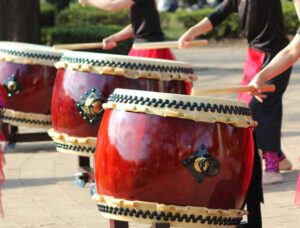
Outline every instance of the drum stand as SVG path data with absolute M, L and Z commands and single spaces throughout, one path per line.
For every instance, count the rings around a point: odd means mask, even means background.
M 9 124 L 5 124 L 4 122 L 3 127 L 3 132 L 5 136 L 8 141 L 8 145 L 12 145 L 18 142 L 31 142 L 48 141 L 52 141 L 52 140 L 48 135 L 46 132 L 36 133 L 17 133 L 19 132 L 19 128 L 17 126 L 13 126 Z
M 76 186 L 82 188 L 88 183 L 90 183 L 90 195 L 93 195 L 95 192 L 94 175 L 94 171 L 90 164 L 91 160 L 90 157 L 80 156 L 78 156 L 78 164 L 79 170 L 75 175 L 75 182 Z

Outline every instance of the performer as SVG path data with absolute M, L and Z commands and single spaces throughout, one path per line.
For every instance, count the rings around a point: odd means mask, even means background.
M 83 5 L 88 4 L 107 11 L 115 11 L 127 8 L 131 9 L 130 10 L 130 14 L 131 24 L 127 26 L 122 30 L 117 33 L 112 35 L 108 37 L 103 40 L 103 49 L 108 50 L 116 47 L 117 43 L 126 39 L 134 38 L 134 42 L 155 42 L 164 41 L 164 35 L 161 28 L 160 23 L 159 15 L 157 9 L 155 0 L 100 0 L 102 1 L 94 0 L 78 0 L 79 3 Z M 175 60 L 175 57 L 169 49 L 159 49 L 137 50 L 131 49 L 129 53 L 130 56 L 135 56 L 164 59 Z
M 262 70 L 253 78 L 249 85 L 255 86 L 258 90 L 258 92 L 251 94 L 256 96 L 262 103 L 262 99 L 266 99 L 267 95 L 260 89 L 263 84 L 275 78 L 280 76 L 284 71 L 290 67 L 299 59 L 300 55 L 300 28 L 299 28 L 296 35 L 289 45 L 275 56 L 273 60 Z M 298 177 L 296 193 L 295 198 L 295 203 L 300 206 L 300 172 Z M 296 11 L 300 21 L 300 0 L 294 0 Z M 299 160 L 300 162 L 300 157 Z
M 229 16 L 232 12 L 239 12 L 243 31 L 248 41 L 249 45 L 248 53 L 245 64 L 242 85 L 248 84 L 258 71 L 272 60 L 274 56 L 288 44 L 288 39 L 286 38 L 283 23 L 283 18 L 280 0 L 274 0 L 271 5 L 268 1 L 254 0 L 224 0 L 213 13 L 188 30 L 179 40 L 180 44 L 183 48 L 187 46 L 186 42 L 195 39 L 195 37 L 211 30 L 218 25 Z M 292 169 L 292 164 L 287 160 L 281 149 L 281 133 L 282 111 L 282 97 L 288 84 L 291 72 L 291 68 L 289 68 L 278 77 L 268 82 L 276 85 L 276 92 L 268 96 L 264 103 L 259 102 L 251 96 L 247 94 L 238 96 L 239 98 L 249 103 L 251 109 L 253 113 L 253 117 L 259 124 L 255 131 L 258 147 L 263 153 L 266 165 L 265 173 L 263 179 L 264 184 L 278 183 L 283 181 L 282 175 L 278 171 Z
M 243 31 L 249 43 L 249 47 L 243 75 L 242 84 L 248 84 L 258 71 L 265 65 L 269 63 L 276 54 L 288 44 L 288 40 L 285 35 L 281 4 L 281 0 L 274 0 L 271 5 L 268 1 L 254 0 L 224 0 L 213 13 L 188 30 L 179 40 L 180 46 L 184 48 L 188 46 L 187 42 L 193 40 L 197 36 L 205 33 L 211 30 L 218 25 L 229 16 L 232 12 L 239 12 Z M 282 182 L 283 179 L 279 172 L 279 163 L 281 158 L 285 162 L 286 166 L 281 169 L 291 169 L 291 163 L 287 160 L 282 152 L 280 140 L 281 136 L 282 106 L 282 97 L 290 79 L 291 68 L 289 68 L 278 77 L 269 82 L 276 85 L 276 92 L 269 95 L 264 103 L 259 102 L 253 97 L 240 95 L 239 98 L 248 102 L 253 113 L 253 117 L 259 124 L 254 133 L 254 138 L 257 146 L 263 153 L 266 163 L 266 171 L 263 180 L 264 184 Z M 248 221 L 250 227 L 262 227 L 261 221 L 260 204 L 263 200 L 261 181 L 261 166 L 256 148 L 253 173 L 252 178 L 252 182 L 249 188 L 248 196 L 246 201 L 249 212 Z
M 118 41 L 119 42 L 130 38 L 134 38 L 134 42 L 159 42 L 165 40 L 163 32 L 160 25 L 160 19 L 155 0 L 104 0 L 100 1 L 96 0 L 78 0 L 79 3 L 83 5 L 91 5 L 106 11 L 117 11 L 123 9 L 130 8 L 130 16 L 131 24 L 127 26 L 123 29 L 117 33 L 103 39 L 103 50 L 109 50 L 117 46 Z M 158 59 L 175 60 L 175 57 L 172 52 L 168 48 L 160 49 L 148 49 L 136 50 L 132 48 L 128 55 L 131 56 L 154 58 Z M 186 88 L 187 94 L 191 94 L 192 82 L 186 82 Z

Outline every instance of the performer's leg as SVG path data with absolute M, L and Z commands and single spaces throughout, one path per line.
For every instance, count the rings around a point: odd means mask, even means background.
M 254 160 L 252 176 L 250 184 L 246 198 L 246 203 L 248 212 L 248 222 L 247 227 L 252 228 L 262 228 L 261 204 L 263 201 L 263 192 L 261 182 L 262 178 L 262 174 L 261 161 L 259 153 L 254 135 L 253 134 L 254 140 L 254 149 L 255 147 L 254 154 Z
M 268 93 L 266 98 L 262 104 L 254 98 L 251 100 L 250 105 L 253 115 L 253 119 L 257 121 L 258 125 L 255 130 L 258 148 L 263 151 L 263 156 L 265 160 L 266 164 L 266 172 L 262 181 L 266 184 L 281 182 L 283 179 L 279 172 L 279 166 L 280 156 L 282 156 L 281 143 L 281 134 L 282 112 L 282 97 L 287 86 L 290 78 L 291 69 L 289 69 L 283 73 L 269 82 L 275 85 L 276 89 L 275 93 Z

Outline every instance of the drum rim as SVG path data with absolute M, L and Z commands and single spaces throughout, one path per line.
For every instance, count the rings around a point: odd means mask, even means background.
M 48 135 L 51 137 L 54 142 L 56 146 L 56 150 L 63 153 L 75 154 L 77 155 L 90 157 L 94 156 L 96 147 L 97 137 L 82 137 L 72 136 L 65 133 L 59 131 L 51 127 L 48 131 Z
M 171 60 L 162 59 L 158 59 L 143 57 L 130 56 L 126 55 L 122 55 L 103 53 L 86 52 L 78 51 L 65 51 L 61 58 L 62 62 L 63 60 L 67 62 L 71 59 L 72 63 L 79 61 L 79 63 L 82 63 L 82 61 L 89 60 L 104 60 L 109 61 L 107 60 L 116 61 L 122 61 L 136 63 L 136 64 L 141 63 L 155 63 L 159 65 L 167 64 L 168 65 L 175 65 L 188 68 L 192 68 L 192 64 L 183 61 Z
M 104 75 L 121 76 L 132 79 L 146 78 L 147 79 L 157 79 L 163 81 L 171 81 L 175 80 L 180 81 L 194 81 L 198 79 L 194 74 L 192 66 L 189 64 L 184 62 L 147 58 L 126 56 L 107 54 L 103 54 L 82 52 L 66 52 L 59 61 L 54 65 L 58 69 L 63 69 L 70 70 L 93 73 Z M 91 55 L 85 59 L 84 55 Z M 82 54 L 78 57 L 78 53 Z
M 116 89 L 108 98 L 107 103 L 103 104 L 104 109 L 122 110 L 128 112 L 143 113 L 165 117 L 172 117 L 193 120 L 199 122 L 205 122 L 214 123 L 218 122 L 227 124 L 231 124 L 237 127 L 241 127 L 245 128 L 250 127 L 254 127 L 258 124 L 252 119 L 250 110 L 246 105 L 246 104 L 240 101 L 227 99 L 206 97 L 194 96 L 168 93 L 164 93 L 145 91 L 122 89 Z
M 45 114 L 26 112 L 18 111 L 11 109 L 6 109 L 5 107 L 4 112 L 3 123 L 6 123 L 17 126 L 21 126 L 39 128 L 49 129 L 51 127 L 52 123 L 50 114 Z
M 12 62 L 24 64 L 35 64 L 48 65 L 53 66 L 55 62 L 59 61 L 63 53 L 63 50 L 56 50 L 49 46 L 43 45 L 34 44 L 26 43 L 12 42 L 4 41 L 0 41 L 0 60 L 8 62 Z
M 172 226 L 184 226 L 199 225 L 199 223 L 205 227 L 205 223 L 209 227 L 214 227 L 214 223 L 210 224 L 208 221 L 213 219 L 218 221 L 218 226 L 221 218 L 223 224 L 225 221 L 233 224 L 227 224 L 228 228 L 229 227 L 241 221 L 243 216 L 248 214 L 247 210 L 229 209 L 228 210 L 222 209 L 212 209 L 204 207 L 186 206 L 168 205 L 162 204 L 155 202 L 149 202 L 114 198 L 113 196 L 109 196 L 97 194 L 93 195 L 93 200 L 96 201 L 99 210 L 103 216 L 113 219 L 117 217 L 124 221 L 134 221 L 143 222 L 147 223 L 147 219 L 150 223 L 157 218 L 150 218 L 151 213 L 154 217 L 158 216 L 163 217 L 163 215 L 167 216 L 168 223 Z M 195 218 L 198 222 L 194 223 L 191 218 Z M 174 220 L 171 220 L 170 217 L 174 217 Z M 119 213 L 115 213 L 112 211 L 121 212 Z M 204 224 L 200 223 L 205 220 Z M 138 212 L 140 216 L 136 216 Z M 160 218 L 165 221 L 164 218 Z

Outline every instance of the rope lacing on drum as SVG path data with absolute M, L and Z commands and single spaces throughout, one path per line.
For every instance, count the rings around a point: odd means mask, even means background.
M 55 61 L 59 61 L 60 57 L 61 56 L 46 54 L 37 53 L 33 53 L 27 52 L 19 51 L 4 49 L 0 49 L 0 54 L 2 51 L 2 53 L 15 56 L 28 58 L 41 59 L 51 60 Z
M 141 63 L 127 62 L 111 60 L 100 60 L 90 59 L 75 57 L 63 56 L 60 61 L 64 61 L 75 64 L 89 64 L 96 67 L 117 67 L 134 70 L 138 70 L 155 71 L 161 72 L 180 73 L 190 74 L 194 73 L 192 68 L 188 68 L 176 66 L 156 65 L 155 64 Z
M 7 122 L 13 122 L 22 123 L 38 125 L 43 126 L 51 126 L 52 124 L 52 122 L 50 121 L 36 120 L 32 119 L 20 118 L 16 117 L 4 116 L 3 120 Z
M 226 114 L 231 114 L 247 116 L 251 116 L 251 112 L 249 108 L 237 106 L 230 105 L 214 104 L 199 102 L 192 102 L 186 101 L 188 102 L 166 99 L 147 98 L 128 95 L 111 94 L 108 99 L 108 102 L 112 102 L 129 104 L 144 105 L 152 107 L 169 108 L 179 109 L 186 110 L 194 111 L 194 110 L 206 112 L 216 112 Z
M 68 151 L 83 152 L 87 153 L 88 154 L 94 154 L 95 152 L 95 147 L 88 147 L 84 146 L 74 145 L 59 143 L 55 143 L 56 147 L 60 149 L 63 149 Z
M 209 224 L 230 226 L 235 225 L 239 225 L 242 219 L 241 217 L 233 217 L 211 216 L 204 216 L 200 215 L 196 216 L 192 214 L 188 215 L 187 213 L 182 215 L 178 213 L 174 214 L 170 212 L 167 213 L 163 212 L 152 211 L 146 210 L 147 211 L 126 208 L 109 206 L 105 205 L 97 204 L 98 208 L 100 212 L 117 215 L 122 216 L 126 216 L 147 219 L 162 221 L 165 221 L 193 223 Z

